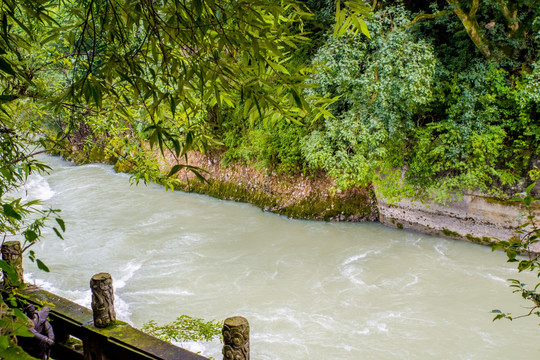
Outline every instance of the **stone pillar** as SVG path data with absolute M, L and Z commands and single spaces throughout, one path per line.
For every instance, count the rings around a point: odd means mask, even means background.
M 111 275 L 107 273 L 100 273 L 93 276 L 90 281 L 90 285 L 92 293 L 92 301 L 91 305 L 93 312 L 94 326 L 100 328 L 104 328 L 110 325 L 116 320 L 116 316 L 114 308 L 114 297 L 112 279 Z
M 222 331 L 224 344 L 222 353 L 223 353 L 223 360 L 249 360 L 249 323 L 244 317 L 237 316 L 228 318 L 224 321 L 223 329 Z
M 8 263 L 12 267 L 16 274 L 19 283 L 22 284 L 24 283 L 24 273 L 22 265 L 22 260 L 21 245 L 19 241 L 5 241 L 1 248 L 2 259 Z M 3 271 L 3 278 L 6 285 L 10 286 L 17 285 L 10 282 L 7 272 Z

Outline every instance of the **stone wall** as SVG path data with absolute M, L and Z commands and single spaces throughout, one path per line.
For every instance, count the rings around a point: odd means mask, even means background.
M 516 229 L 520 222 L 520 216 L 523 210 L 519 202 L 514 202 L 478 195 L 471 194 L 463 196 L 463 201 L 457 201 L 442 205 L 434 203 L 423 203 L 416 201 L 401 200 L 395 204 L 391 204 L 378 197 L 379 221 L 385 225 L 418 231 L 435 235 L 463 239 L 479 243 L 489 243 L 490 238 L 495 238 L 501 240 L 506 240 L 513 236 Z M 540 207 L 534 211 L 540 216 Z

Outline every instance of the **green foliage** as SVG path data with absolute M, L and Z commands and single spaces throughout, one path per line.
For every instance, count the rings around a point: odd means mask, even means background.
M 353 38 L 331 39 L 320 50 L 314 61 L 321 64 L 321 72 L 314 75 L 314 91 L 331 97 L 341 96 L 334 110 L 336 118 L 327 118 L 321 129 L 313 132 L 304 142 L 304 154 L 310 166 L 326 169 L 336 181 L 338 187 L 345 188 L 355 185 L 367 185 L 373 182 L 385 183 L 385 179 L 392 166 L 399 163 L 404 154 L 406 137 L 415 126 L 415 116 L 424 111 L 425 105 L 431 101 L 435 62 L 431 46 L 422 40 L 415 41 L 403 26 L 409 21 L 410 14 L 400 8 L 377 12 L 367 21 L 372 40 Z M 387 27 L 391 22 L 395 28 Z
M 328 99 L 304 96 L 305 80 L 311 71 L 291 58 L 300 46 L 308 41 L 303 31 L 304 21 L 313 17 L 305 7 L 293 0 L 238 1 L 190 0 L 165 1 L 91 0 L 75 1 L 26 0 L 0 2 L 0 143 L 2 154 L 0 165 L 0 229 L 2 236 L 22 238 L 24 252 L 38 240 L 49 220 L 57 219 L 51 229 L 61 238 L 66 226 L 54 210 L 41 208 L 39 203 L 9 195 L 24 184 L 30 173 L 48 170 L 34 158 L 40 152 L 53 151 L 60 154 L 78 153 L 79 158 L 101 155 L 134 173 L 133 182 L 157 181 L 173 189 L 175 182 L 174 173 L 186 168 L 202 179 L 201 169 L 179 163 L 164 175 L 155 158 L 154 148 L 178 161 L 187 160 L 187 152 L 193 150 L 206 151 L 210 146 L 221 145 L 213 130 L 220 127 L 224 114 L 236 111 L 242 120 L 250 124 L 257 161 L 288 171 L 295 167 L 299 157 L 298 140 L 304 134 L 283 124 L 302 124 L 305 119 L 327 113 Z M 337 22 L 342 29 L 363 23 L 361 18 L 340 15 Z M 10 345 L 14 331 L 0 333 L 0 346 Z M 50 269 L 30 251 L 30 257 L 42 271 Z M 341 14 L 360 10 L 359 6 L 352 2 L 347 4 Z M 281 137 L 272 126 L 278 123 L 291 136 Z M 8 276 L 13 273 L 5 263 L 0 264 Z
M 535 211 L 540 203 L 540 198 L 531 196 L 531 190 L 537 184 L 532 182 L 521 196 L 511 199 L 520 203 L 525 207 L 524 221 L 520 224 L 515 237 L 507 241 L 500 241 L 491 247 L 493 250 L 502 249 L 506 252 L 508 258 L 508 262 L 516 263 L 519 272 L 527 271 L 536 272 L 540 278 L 540 253 L 534 251 L 535 249 L 530 245 L 537 244 L 540 240 L 540 226 L 535 215 Z M 491 311 L 496 314 L 493 320 L 496 320 L 505 318 L 510 320 L 535 315 L 540 317 L 540 282 L 533 287 L 529 287 L 524 283 L 516 279 L 507 279 L 510 283 L 514 293 L 519 293 L 523 299 L 528 300 L 530 304 L 529 312 L 522 315 L 514 316 L 510 313 L 504 313 L 498 309 Z
M 232 121 L 225 126 L 226 130 L 223 135 L 223 142 L 226 147 L 226 151 L 222 155 L 226 162 L 243 162 L 253 164 L 258 168 L 285 174 L 295 173 L 302 169 L 303 159 L 301 152 L 301 140 L 307 133 L 306 126 L 284 121 L 279 121 L 271 125 L 257 124 L 252 126 Z
M 223 325 L 223 323 L 218 321 L 210 321 L 206 322 L 203 320 L 198 318 L 194 318 L 186 315 L 182 315 L 172 322 L 164 325 L 159 325 L 154 321 L 152 320 L 144 324 L 141 330 L 162 340 L 169 342 L 175 341 L 177 342 L 200 341 L 211 341 L 220 336 Z
M 79 2 L 32 1 L 21 3 L 4 3 L 2 10 L 7 14 L 3 49 L 14 49 L 1 59 L 4 101 L 14 105 L 14 99 L 35 108 L 40 115 L 25 114 L 34 131 L 46 131 L 46 146 L 66 155 L 73 151 L 87 154 L 94 149 L 101 148 L 107 159 L 119 159 L 134 172 L 135 180 L 167 182 L 167 178 L 160 178 L 152 152 L 148 151 L 147 144 L 180 160 L 191 150 L 205 151 L 219 142 L 213 131 L 226 113 L 242 108 L 237 114 L 252 124 L 258 121 L 271 122 L 285 120 L 295 122 L 318 111 L 317 99 L 308 103 L 302 95 L 305 77 L 310 72 L 290 57 L 308 40 L 303 33 L 304 22 L 312 18 L 306 7 L 294 1 L 194 1 L 156 2 L 113 0 Z M 23 92 L 19 83 L 26 79 Z
M 333 117 L 326 116 L 324 123 L 315 122 L 315 129 L 303 142 L 303 154 L 310 166 L 328 171 L 339 188 L 374 184 L 381 195 L 392 201 L 402 197 L 429 197 L 443 203 L 468 191 L 500 194 L 505 189 L 521 180 L 540 155 L 539 146 L 538 68 L 536 54 L 529 52 L 528 59 L 518 52 L 499 61 L 487 60 L 477 52 L 459 20 L 450 12 L 441 12 L 428 21 L 419 14 L 413 21 L 414 15 L 401 7 L 384 5 L 366 20 L 372 39 L 351 37 L 331 38 L 320 48 L 313 61 L 319 68 L 319 72 L 313 75 L 308 93 L 340 98 L 332 105 Z M 532 39 L 524 34 L 511 46 L 525 50 Z M 519 6 L 518 13 L 523 15 L 524 26 L 530 26 L 530 20 Z M 485 17 L 488 13 L 481 12 L 478 16 Z M 440 11 L 432 3 L 434 12 Z M 494 47 L 504 48 L 501 43 Z
M 45 227 L 52 227 L 57 236 L 62 238 L 61 232 L 65 232 L 65 222 L 58 216 L 59 210 L 43 207 L 38 200 L 25 201 L 18 193 L 25 184 L 30 174 L 46 171 L 48 167 L 35 159 L 34 155 L 40 151 L 31 148 L 27 142 L 31 140 L 18 134 L 10 127 L 11 123 L 6 120 L 0 125 L 0 150 L 2 154 L 0 161 L 0 234 L 2 238 L 1 245 L 7 240 L 19 240 L 22 244 L 22 253 L 28 251 L 30 260 L 37 263 L 38 268 L 49 272 L 48 268 L 29 248 L 42 238 L 42 232 Z M 33 336 L 28 330 L 30 326 L 27 319 L 18 308 L 18 304 L 15 298 L 18 288 L 22 286 L 14 269 L 5 260 L 0 260 L 0 268 L 4 274 L 1 292 L 4 301 L 0 300 L 0 354 L 20 353 L 21 349 L 17 347 L 14 341 L 14 336 Z M 60 230 L 50 224 L 53 219 Z M 9 303 L 9 307 L 3 302 Z M 19 358 L 25 358 L 22 354 Z
M 19 308 L 17 308 L 18 304 L 15 296 L 16 290 L 7 292 L 3 292 L 3 298 L 0 302 L 0 358 L 34 359 L 28 355 L 21 349 L 17 345 L 15 336 L 29 337 L 33 337 L 33 334 L 28 330 L 33 327 L 33 323 L 25 316 Z M 2 266 L 3 271 L 7 270 L 6 266 Z M 17 357 L 8 357 L 14 354 L 17 354 Z M 10 305 L 9 307 L 6 302 Z

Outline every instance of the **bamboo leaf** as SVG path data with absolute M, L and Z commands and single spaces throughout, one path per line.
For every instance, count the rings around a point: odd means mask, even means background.
M 65 230 L 66 230 L 64 221 L 60 218 L 55 218 L 56 221 L 59 225 L 63 232 L 65 232 Z
M 39 269 L 44 271 L 46 272 L 50 272 L 49 268 L 39 259 L 36 259 L 36 263 Z

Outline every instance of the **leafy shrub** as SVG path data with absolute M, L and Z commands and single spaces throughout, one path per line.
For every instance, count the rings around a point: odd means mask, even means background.
M 154 321 L 152 320 L 142 326 L 142 331 L 168 342 L 177 341 L 177 342 L 188 341 L 210 341 L 220 336 L 223 323 L 218 321 L 209 321 L 207 322 L 201 319 L 191 317 L 187 315 L 182 315 L 170 323 L 163 325 L 159 325 Z
M 274 170 L 279 173 L 288 174 L 294 173 L 302 169 L 303 159 L 301 152 L 301 139 L 306 135 L 307 131 L 305 127 L 301 125 L 283 120 L 272 123 L 260 123 L 252 126 L 237 118 L 224 125 L 227 129 L 223 134 L 223 142 L 227 149 L 223 155 L 226 162 L 242 162 L 253 164 L 259 169 L 266 168 L 269 170 Z
M 303 140 L 303 154 L 310 166 L 327 170 L 340 188 L 374 183 L 383 195 L 392 199 L 405 196 L 430 196 L 442 202 L 465 191 L 497 192 L 522 180 L 539 154 L 539 65 L 535 62 L 519 71 L 508 67 L 514 61 L 488 61 L 467 46 L 460 47 L 459 62 L 451 60 L 451 44 L 445 44 L 436 36 L 449 29 L 454 22 L 448 17 L 436 18 L 429 28 L 440 32 L 430 37 L 416 39 L 426 28 L 409 27 L 413 16 L 401 7 L 386 7 L 367 22 L 373 40 L 363 38 L 330 38 L 313 59 L 321 71 L 313 77 L 311 92 L 332 97 L 340 96 L 332 110 L 335 117 L 316 124 L 313 132 Z
M 304 154 L 309 164 L 327 170 L 340 188 L 366 184 L 383 180 L 386 170 L 392 170 L 389 166 L 399 164 L 407 137 L 415 125 L 415 117 L 424 112 L 432 97 L 433 80 L 436 62 L 430 45 L 423 40 L 415 41 L 404 25 L 410 21 L 408 12 L 400 8 L 391 8 L 376 14 L 368 25 L 373 41 L 362 38 L 329 39 L 328 43 L 321 48 L 314 61 L 324 64 L 314 78 L 314 91 L 323 95 L 342 96 L 334 111 L 336 118 L 328 118 L 322 126 L 303 141 Z

